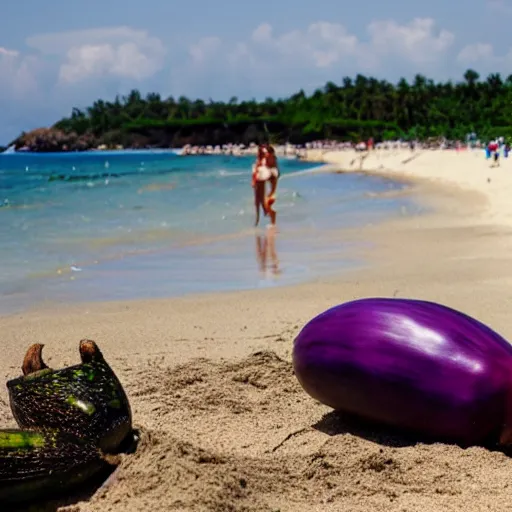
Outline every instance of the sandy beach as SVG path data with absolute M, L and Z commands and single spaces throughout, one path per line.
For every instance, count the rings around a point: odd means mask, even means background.
M 78 341 L 85 337 L 95 339 L 123 383 L 132 403 L 135 425 L 142 433 L 137 453 L 125 456 L 109 485 L 83 500 L 58 509 L 76 512 L 157 510 L 167 511 L 324 512 L 508 511 L 512 458 L 480 447 L 465 449 L 441 443 L 407 442 L 391 433 L 350 423 L 307 396 L 292 373 L 291 354 L 293 339 L 307 321 L 330 306 L 364 296 L 414 297 L 440 302 L 463 311 L 490 325 L 508 339 L 512 339 L 511 305 L 512 263 L 512 164 L 507 161 L 494 170 L 481 152 L 377 152 L 362 159 L 359 153 L 339 151 L 321 155 L 311 152 L 309 158 L 330 163 L 332 169 L 382 174 L 411 182 L 410 194 L 434 211 L 420 216 L 405 212 L 388 222 L 338 232 L 339 239 L 370 242 L 360 254 L 366 267 L 341 273 L 337 278 L 288 287 L 160 300 L 96 304 L 34 310 L 0 318 L 3 346 L 0 374 L 4 381 L 19 375 L 22 358 L 31 342 L 45 343 L 44 357 L 52 367 L 78 362 Z M 4 385 L 0 393 L 1 427 L 14 426 Z M 59 504 L 52 504 L 48 510 L 56 510 Z

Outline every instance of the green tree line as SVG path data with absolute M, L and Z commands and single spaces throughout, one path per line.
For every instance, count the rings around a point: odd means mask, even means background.
M 345 77 L 339 85 L 331 82 L 309 95 L 302 90 L 284 99 L 267 98 L 263 101 L 239 101 L 235 96 L 229 102 L 193 100 L 183 96 L 177 99 L 153 93 L 143 96 L 137 89 L 112 101 L 97 100 L 86 109 L 73 109 L 71 115 L 57 122 L 54 127 L 66 133 L 72 132 L 78 136 L 89 135 L 106 144 L 121 143 L 138 134 L 158 145 L 158 133 L 164 132 L 178 138 L 181 142 L 222 143 L 232 134 L 237 134 L 237 142 L 257 141 L 265 138 L 277 142 L 302 142 L 322 138 L 353 140 L 371 136 L 378 140 L 395 138 L 416 139 L 444 136 L 450 139 L 464 139 L 468 133 L 473 132 L 483 139 L 500 135 L 508 137 L 512 135 L 512 75 L 506 78 L 495 72 L 482 80 L 476 71 L 468 69 L 460 81 L 437 82 L 419 74 L 410 82 L 402 78 L 396 84 L 359 74 L 354 78 Z

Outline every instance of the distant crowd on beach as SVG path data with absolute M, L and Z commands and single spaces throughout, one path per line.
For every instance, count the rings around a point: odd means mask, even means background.
M 510 151 L 510 144 L 507 142 L 505 142 L 503 137 L 493 140 L 489 141 L 485 148 L 486 159 L 493 159 L 493 165 L 499 165 L 499 159 L 502 154 L 504 158 L 508 158 Z
M 287 158 L 306 158 L 308 150 L 337 151 L 344 151 L 399 150 L 455 150 L 459 151 L 468 150 L 485 150 L 487 158 L 495 158 L 500 155 L 507 158 L 510 151 L 510 145 L 501 137 L 490 141 L 484 141 L 473 139 L 464 141 L 450 140 L 443 138 L 434 138 L 425 141 L 413 140 L 406 141 L 402 140 L 392 140 L 375 143 L 371 138 L 366 141 L 352 142 L 343 142 L 331 140 L 322 140 L 310 142 L 303 144 L 285 144 L 273 146 L 276 155 Z M 240 144 L 228 144 L 213 146 L 195 146 L 185 145 L 180 152 L 181 156 L 198 155 L 226 155 L 235 156 L 256 155 L 260 146 L 254 142 L 248 145 Z

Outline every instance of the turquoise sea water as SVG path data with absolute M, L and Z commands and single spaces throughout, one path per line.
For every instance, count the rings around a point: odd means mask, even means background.
M 313 164 L 287 159 L 280 159 L 282 175 L 279 186 L 277 203 L 279 231 L 271 237 L 264 218 L 260 230 L 253 229 L 254 213 L 250 175 L 253 157 L 206 156 L 180 157 L 169 151 L 62 153 L 58 155 L 30 154 L 0 155 L 0 313 L 44 301 L 105 300 L 172 296 L 196 292 L 248 288 L 296 282 L 330 272 L 352 263 L 341 255 L 348 246 L 331 232 L 341 227 L 370 222 L 412 206 L 407 198 L 378 197 L 379 193 L 404 187 L 392 181 L 353 174 L 314 174 L 306 172 Z M 378 195 L 372 199 L 367 198 L 368 191 Z

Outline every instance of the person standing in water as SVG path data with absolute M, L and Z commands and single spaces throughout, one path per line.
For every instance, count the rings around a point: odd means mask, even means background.
M 252 184 L 254 191 L 256 214 L 255 226 L 259 225 L 260 212 L 260 208 L 263 209 L 264 215 L 270 216 L 272 226 L 275 226 L 277 214 L 273 207 L 278 181 L 280 175 L 274 148 L 269 145 L 260 145 L 258 148 L 257 159 L 253 167 L 252 180 Z M 266 190 L 266 185 L 268 181 L 272 187 L 267 197 Z

